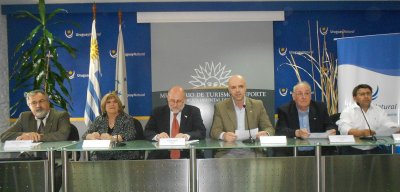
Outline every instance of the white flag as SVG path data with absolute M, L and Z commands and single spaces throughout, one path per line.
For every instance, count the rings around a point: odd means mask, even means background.
M 101 75 L 100 70 L 100 64 L 98 46 L 96 28 L 96 22 L 97 21 L 93 20 L 91 38 L 90 53 L 89 76 L 88 81 L 87 96 L 85 110 L 84 118 L 86 126 L 89 127 L 92 121 L 94 121 L 95 117 L 100 115 L 100 96 L 101 98 L 100 92 L 99 79 Z
M 119 31 L 117 49 L 116 67 L 116 71 L 115 88 L 122 103 L 125 106 L 124 111 L 125 113 L 129 114 L 127 89 L 126 70 L 125 54 L 123 37 L 121 25 L 119 25 Z

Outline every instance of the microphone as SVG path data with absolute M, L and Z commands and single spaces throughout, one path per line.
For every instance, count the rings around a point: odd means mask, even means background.
M 116 147 L 121 147 L 126 145 L 127 144 L 123 142 L 119 142 L 118 138 L 118 134 L 115 136 L 117 136 L 115 144 Z
M 249 139 L 244 140 L 241 142 L 246 143 L 255 143 L 255 139 L 253 139 L 251 133 L 249 125 L 248 116 L 248 111 L 245 104 L 243 104 L 243 108 L 245 108 L 246 121 L 247 123 L 249 135 Z
M 360 137 L 360 139 L 365 140 L 370 140 L 375 141 L 377 140 L 375 136 L 373 134 L 372 136 L 372 131 L 368 122 L 365 115 L 363 110 L 359 103 L 357 101 L 356 103 L 360 108 L 364 118 L 366 122 L 369 129 L 370 135 L 371 136 L 364 136 Z

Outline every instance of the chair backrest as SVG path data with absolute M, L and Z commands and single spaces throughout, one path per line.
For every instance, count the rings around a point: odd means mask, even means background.
M 136 138 L 134 139 L 139 140 L 145 140 L 144 134 L 143 131 L 143 127 L 140 121 L 135 118 L 133 118 L 134 122 L 134 124 L 136 132 Z
M 338 125 L 337 127 L 336 123 L 340 118 L 340 114 L 342 113 L 337 113 L 330 116 L 331 123 L 332 122 L 335 126 L 337 131 L 337 134 L 341 134 L 338 132 Z
M 335 122 L 338 121 L 340 118 L 340 114 L 342 113 L 338 113 L 331 115 L 330 118 L 333 123 L 337 123 Z
M 78 141 L 80 140 L 79 133 L 79 132 L 77 128 L 74 124 L 71 123 L 70 132 L 68 139 L 68 141 Z

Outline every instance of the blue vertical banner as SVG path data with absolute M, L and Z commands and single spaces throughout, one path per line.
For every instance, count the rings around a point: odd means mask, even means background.
M 338 39 L 337 44 L 339 76 L 338 80 L 339 102 L 339 111 L 341 111 L 347 106 L 353 103 L 353 99 L 352 92 L 353 88 L 359 84 L 369 84 L 373 89 L 373 104 L 375 104 L 386 110 L 387 114 L 391 117 L 392 121 L 400 125 L 400 115 L 399 111 L 400 97 L 400 90 L 397 88 L 400 87 L 400 33 L 395 34 L 389 34 L 373 35 Z

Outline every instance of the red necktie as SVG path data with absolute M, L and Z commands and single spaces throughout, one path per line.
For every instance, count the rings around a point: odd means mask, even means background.
M 177 114 L 174 114 L 173 122 L 172 123 L 171 138 L 174 138 L 179 132 L 179 126 L 178 121 L 176 117 L 177 117 Z M 173 159 L 179 159 L 180 157 L 180 150 L 171 150 L 170 153 L 170 158 Z

